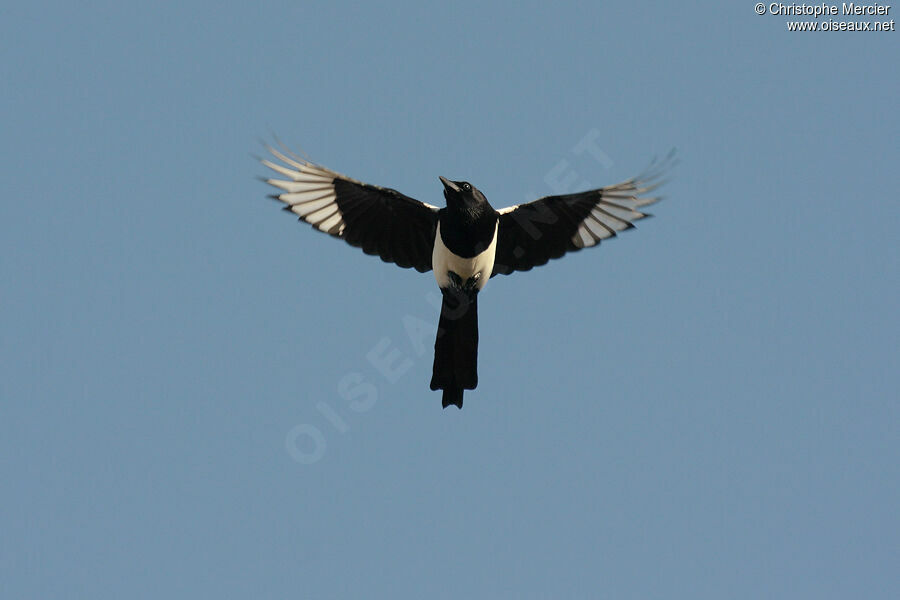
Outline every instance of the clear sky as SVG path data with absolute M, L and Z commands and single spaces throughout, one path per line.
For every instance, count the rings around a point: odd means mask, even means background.
M 898 296 L 900 32 L 787 32 L 787 17 L 755 14 L 752 2 L 461 3 L 290 3 L 6 3 L 0 13 L 0 594 L 4 598 L 692 598 L 900 598 L 900 382 Z M 615 184 L 675 147 L 681 160 L 654 217 L 618 238 L 533 271 L 492 279 L 480 297 L 480 387 L 466 395 L 464 410 L 440 410 L 440 394 L 428 390 L 436 316 L 434 276 L 390 266 L 300 224 L 270 200 L 254 155 L 274 135 L 334 170 L 440 205 L 440 175 L 473 181 L 498 208 L 570 188 Z

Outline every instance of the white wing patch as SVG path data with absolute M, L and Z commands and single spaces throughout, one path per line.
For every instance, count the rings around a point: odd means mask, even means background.
M 267 183 L 285 191 L 275 197 L 290 207 L 291 211 L 321 231 L 337 236 L 341 236 L 346 225 L 336 201 L 334 180 L 341 175 L 303 160 L 288 156 L 269 146 L 268 150 L 278 159 L 284 163 L 284 165 L 265 159 L 261 161 L 265 166 L 290 179 L 266 179 Z
M 615 236 L 619 232 L 633 227 L 633 222 L 648 216 L 636 209 L 657 202 L 659 197 L 640 197 L 655 188 L 657 185 L 641 185 L 638 181 L 630 180 L 601 190 L 597 201 L 590 213 L 581 223 L 571 242 L 580 248 L 591 247 L 604 239 Z

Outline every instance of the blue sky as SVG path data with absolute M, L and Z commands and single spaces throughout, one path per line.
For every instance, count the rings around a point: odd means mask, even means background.
M 0 198 L 0 540 L 0 595 L 6 598 L 561 597 L 640 598 L 897 598 L 900 549 L 898 298 L 898 33 L 787 32 L 784 16 L 756 15 L 750 2 L 454 5 L 355 6 L 349 3 L 179 3 L 125 6 L 111 3 L 4 6 L 0 20 Z M 596 187 L 621 181 L 675 146 L 681 160 L 652 219 L 614 240 L 533 271 L 492 279 L 480 300 L 480 383 L 461 411 L 440 409 L 440 395 L 428 390 L 436 310 L 434 277 L 390 266 L 301 225 L 270 202 L 253 155 L 274 135 L 333 169 L 440 204 L 440 175 L 473 181 L 498 208 L 553 193 L 561 178 Z M 600 152 L 578 152 L 587 138 Z

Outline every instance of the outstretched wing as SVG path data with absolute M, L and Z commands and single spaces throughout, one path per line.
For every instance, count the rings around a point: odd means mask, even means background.
M 660 178 L 673 163 L 673 153 L 661 165 L 653 165 L 642 175 L 612 186 L 573 194 L 545 197 L 529 203 L 501 209 L 499 223 L 496 257 L 492 275 L 502 274 L 507 275 L 515 271 L 526 271 L 571 252 L 599 244 L 601 240 L 616 236 L 618 232 L 634 227 L 633 222 L 648 216 L 639 209 L 659 201 L 659 196 L 646 196 L 662 184 Z
M 270 147 L 268 149 L 276 160 L 261 159 L 262 164 L 282 175 L 285 179 L 269 178 L 266 182 L 282 191 L 272 197 L 286 204 L 285 209 L 297 215 L 320 231 L 341 239 L 371 255 L 378 255 L 383 260 L 405 268 L 412 267 L 423 273 L 432 269 L 432 257 L 438 208 L 408 197 L 395 190 L 363 183 L 289 153 L 284 153 Z

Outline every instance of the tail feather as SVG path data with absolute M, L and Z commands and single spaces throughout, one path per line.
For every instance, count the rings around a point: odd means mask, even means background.
M 443 389 L 442 403 L 445 408 L 452 404 L 462 408 L 464 389 L 474 389 L 477 385 L 477 356 L 478 336 L 477 313 L 477 292 L 465 292 L 454 289 L 442 290 L 443 297 L 441 312 L 435 346 L 435 355 L 432 380 L 430 386 L 432 390 Z
M 463 402 L 463 388 L 449 388 L 444 390 L 442 396 L 442 407 L 446 408 L 451 405 L 455 405 L 461 409 Z

